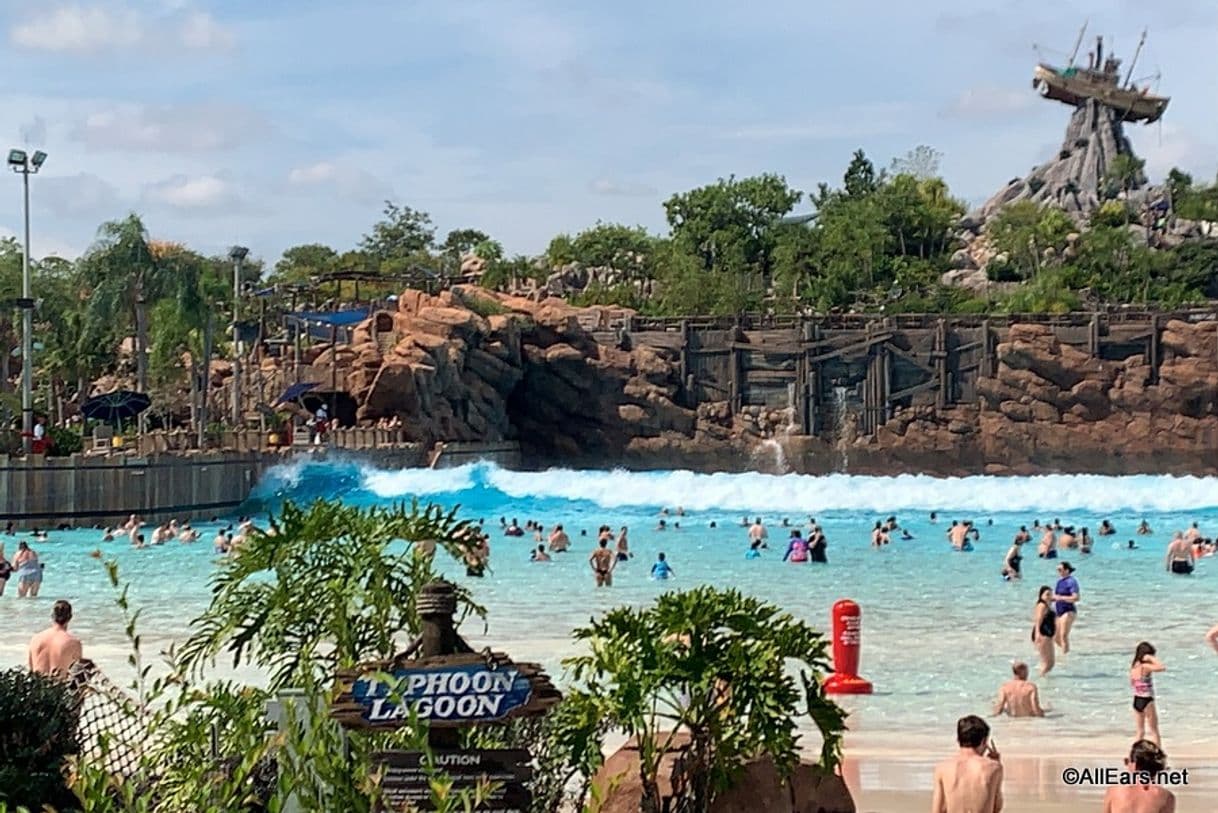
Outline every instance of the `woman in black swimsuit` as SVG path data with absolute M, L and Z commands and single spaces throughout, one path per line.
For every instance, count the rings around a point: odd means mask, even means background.
M 1033 623 L 1031 637 L 1040 659 L 1040 669 L 1039 674 L 1044 677 L 1053 667 L 1055 662 L 1054 639 L 1056 631 L 1056 616 L 1052 604 L 1053 589 L 1048 586 L 1042 586 L 1038 592 L 1038 598 L 1034 608 Z

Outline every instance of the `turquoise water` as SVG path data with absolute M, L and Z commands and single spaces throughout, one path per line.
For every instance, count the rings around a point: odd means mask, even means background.
M 645 604 L 662 591 L 701 583 L 739 587 L 826 628 L 833 601 L 851 597 L 863 607 L 862 674 L 876 685 L 876 695 L 843 701 L 852 712 L 852 744 L 876 750 L 902 749 L 914 734 L 951 748 L 951 722 L 964 713 L 985 713 L 1013 658 L 1035 661 L 1028 635 L 1037 586 L 1054 583 L 1054 562 L 1025 557 L 1023 583 L 1005 583 L 998 574 L 1013 531 L 1037 518 L 1094 529 L 1108 517 L 1119 535 L 1097 539 L 1093 554 L 1070 553 L 1083 593 L 1072 653 L 1039 685 L 1053 716 L 1045 721 L 1000 721 L 995 734 L 1006 749 L 1035 751 L 1048 735 L 1057 754 L 1064 747 L 1111 753 L 1132 736 L 1126 669 L 1136 642 L 1152 640 L 1169 670 L 1157 680 L 1162 731 L 1168 751 L 1218 755 L 1218 712 L 1204 699 L 1213 691 L 1218 655 L 1201 638 L 1218 617 L 1212 608 L 1218 562 L 1204 558 L 1192 578 L 1165 574 L 1161 558 L 1171 531 L 1196 520 L 1207 535 L 1218 535 L 1218 481 L 1203 478 L 1062 476 L 1030 478 L 830 477 L 557 471 L 521 473 L 481 464 L 448 470 L 375 471 L 348 464 L 297 463 L 274 471 L 261 485 L 252 506 L 263 513 L 279 500 L 335 496 L 360 505 L 418 496 L 461 508 L 465 518 L 484 519 L 492 535 L 492 573 L 478 581 L 446 562 L 447 576 L 470 582 L 490 612 L 488 629 L 472 624 L 465 632 L 474 645 L 491 643 L 520 659 L 541 660 L 557 677 L 561 659 L 573 652 L 569 631 L 614 604 Z M 204 522 L 201 542 L 134 550 L 124 543 L 102 543 L 97 531 L 51 532 L 51 540 L 34 544 L 47 565 L 44 592 L 36 602 L 17 601 L 13 583 L 0 601 L 0 664 L 22 663 L 27 637 L 44 625 L 54 598 L 73 600 L 87 655 L 117 674 L 126 668 L 122 629 L 96 550 L 118 560 L 135 602 L 145 608 L 142 623 L 150 652 L 182 635 L 190 618 L 206 605 L 214 526 Z M 599 525 L 629 526 L 634 559 L 619 566 L 612 589 L 594 590 L 587 559 Z M 527 562 L 534 540 L 505 538 L 499 531 L 499 517 L 565 524 L 574 548 L 550 565 Z M 784 517 L 801 526 L 814 515 L 829 537 L 829 566 L 783 564 Z M 916 538 L 876 551 L 867 544 L 873 522 L 894 513 Z M 973 553 L 953 553 L 942 536 L 951 519 L 973 518 L 983 534 Z M 759 560 L 745 561 L 744 514 L 765 518 L 773 547 Z M 678 577 L 664 584 L 648 579 L 651 564 L 662 549 Z M 670 531 L 656 531 L 660 507 L 684 506 L 686 516 L 668 516 Z M 1151 537 L 1134 537 L 1132 531 L 1144 516 L 1156 530 Z M 1137 538 L 1139 550 L 1124 550 L 1127 538 Z M 10 558 L 17 544 L 6 538 Z

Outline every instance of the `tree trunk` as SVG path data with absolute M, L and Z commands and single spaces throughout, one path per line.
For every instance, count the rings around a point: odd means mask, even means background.
M 137 380 L 137 390 L 141 392 L 147 392 L 147 356 L 146 351 L 147 343 L 146 304 L 143 300 L 142 286 L 137 286 L 134 299 L 135 349 Z

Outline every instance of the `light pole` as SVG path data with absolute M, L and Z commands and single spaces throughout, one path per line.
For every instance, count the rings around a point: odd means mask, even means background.
M 24 150 L 12 149 L 8 155 L 8 164 L 13 171 L 23 176 L 24 225 L 24 247 L 22 273 L 22 296 L 18 301 L 18 306 L 22 311 L 22 421 L 23 447 L 26 454 L 31 453 L 33 428 L 32 347 L 32 319 L 34 304 L 31 290 L 29 176 L 38 172 L 47 158 L 46 152 L 36 151 L 29 157 Z
M 232 331 L 234 347 L 232 417 L 234 429 L 240 428 L 242 418 L 241 387 L 241 360 L 243 349 L 239 334 L 239 305 L 241 293 L 241 269 L 243 261 L 249 253 L 249 249 L 241 246 L 233 246 L 229 252 L 229 258 L 233 263 L 233 314 Z

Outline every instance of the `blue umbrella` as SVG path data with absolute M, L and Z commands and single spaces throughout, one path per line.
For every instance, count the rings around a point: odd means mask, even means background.
M 276 401 L 275 404 L 287 403 L 296 400 L 302 395 L 316 388 L 319 385 L 315 383 L 297 383 L 289 386 Z
M 134 418 L 151 406 L 151 399 L 147 394 L 126 390 L 119 390 L 93 397 L 84 402 L 80 410 L 84 417 L 108 423 L 117 423 Z

